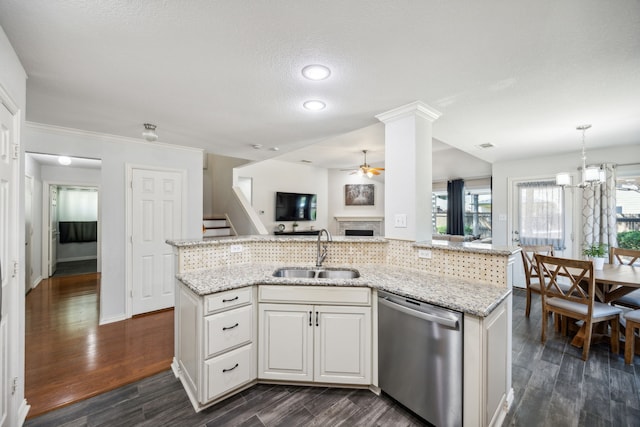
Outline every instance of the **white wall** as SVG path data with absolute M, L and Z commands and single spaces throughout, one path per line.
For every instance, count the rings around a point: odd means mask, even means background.
M 209 217 L 221 215 L 228 213 L 229 207 L 229 202 L 232 197 L 233 173 L 234 168 L 248 163 L 249 160 L 231 157 L 215 155 L 207 153 L 207 168 L 203 172 L 203 217 Z
M 32 288 L 36 286 L 43 277 L 41 265 L 42 263 L 42 189 L 43 189 L 40 164 L 30 158 L 25 157 L 25 174 L 32 177 L 32 224 L 32 240 L 30 249 L 31 255 L 31 265 L 33 282 L 30 284 Z
M 384 217 L 385 195 L 385 183 L 380 180 L 372 179 L 362 176 L 352 175 L 348 172 L 342 171 L 335 169 L 328 170 L 328 199 L 329 203 L 327 220 L 329 225 L 329 232 L 337 234 L 337 223 L 334 218 L 337 216 L 371 216 Z M 374 206 L 345 206 L 344 189 L 346 184 L 375 184 Z
M 126 239 L 126 187 L 125 178 L 127 165 L 187 170 L 187 215 L 185 219 L 186 239 L 201 238 L 203 181 L 202 176 L 202 150 L 157 143 L 147 143 L 143 141 L 81 131 L 30 124 L 25 127 L 23 135 L 24 147 L 28 151 L 102 159 L 102 172 L 100 182 L 101 254 L 102 268 L 100 304 L 100 322 L 104 323 L 124 319 L 126 315 L 125 293 L 126 281 L 125 261 Z
M 510 196 L 509 179 L 535 178 L 542 177 L 555 177 L 556 172 L 573 172 L 573 182 L 580 181 L 577 169 L 580 165 L 580 152 L 576 152 L 567 154 L 500 162 L 493 163 L 493 194 L 492 231 L 494 244 L 503 245 L 512 245 L 509 234 L 509 210 Z M 598 150 L 587 150 L 588 164 L 594 164 L 608 162 L 617 164 L 640 163 L 640 139 L 637 144 L 632 146 L 615 147 Z M 578 231 L 574 244 L 574 253 L 581 244 L 581 191 L 577 189 L 574 193 L 574 229 Z M 572 194 L 571 190 L 567 188 L 567 195 Z
M 312 226 L 316 229 L 327 228 L 329 211 L 328 180 L 328 169 L 320 168 L 306 165 L 274 160 L 268 160 L 234 168 L 234 186 L 239 176 L 253 178 L 253 208 L 258 214 L 267 230 L 272 233 L 279 222 L 285 224 L 287 230 L 291 231 L 292 221 L 275 222 L 275 195 L 276 191 L 317 194 L 317 221 L 298 221 L 298 231 L 308 230 Z
M 492 164 L 455 148 L 454 148 L 434 152 L 432 159 L 432 179 L 434 182 L 439 181 L 444 181 L 461 178 L 464 179 L 491 176 L 492 170 Z

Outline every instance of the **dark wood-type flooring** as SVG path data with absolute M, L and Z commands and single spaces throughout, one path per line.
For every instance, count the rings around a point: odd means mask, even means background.
M 173 310 L 98 326 L 99 285 L 100 274 L 90 274 L 51 278 L 43 281 L 26 295 L 25 358 L 25 396 L 31 408 L 27 417 L 33 417 L 54 409 L 122 386 L 168 369 L 173 356 Z
M 63 262 L 58 262 L 56 265 L 56 270 L 54 273 L 53 277 L 59 277 L 73 275 L 95 273 L 97 272 L 97 259 L 92 259 L 90 260 L 69 261 Z
M 283 386 L 257 385 L 221 403 L 196 414 L 179 382 L 169 370 L 142 380 L 28 420 L 26 426 L 113 426 L 287 426 L 304 425 L 385 426 L 422 425 L 421 421 L 385 396 L 379 397 L 366 390 L 337 389 Z M 524 291 L 515 290 L 513 321 L 513 382 L 515 401 L 504 425 L 531 426 L 640 426 L 640 357 L 636 357 L 632 366 L 624 365 L 623 355 L 612 355 L 606 343 L 594 344 L 587 362 L 581 360 L 581 351 L 569 345 L 570 338 L 551 333 L 545 345 L 540 344 L 540 324 L 541 314 L 539 299 L 535 297 L 530 319 L 524 317 Z

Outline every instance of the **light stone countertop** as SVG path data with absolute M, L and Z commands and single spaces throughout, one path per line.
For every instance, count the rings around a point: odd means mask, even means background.
M 343 280 L 333 279 L 283 278 L 271 275 L 277 268 L 288 267 L 288 265 L 261 264 L 253 263 L 177 274 L 177 278 L 195 293 L 202 296 L 243 287 L 261 284 L 316 286 L 352 286 L 367 287 L 390 292 L 447 308 L 459 311 L 478 317 L 486 317 L 512 292 L 508 289 L 500 288 L 487 283 L 481 283 L 449 277 L 430 274 L 416 270 L 380 265 L 363 265 L 356 268 L 360 273 L 360 278 Z M 327 264 L 326 269 L 341 267 Z M 313 267 L 307 265 L 291 267 Z
M 509 256 L 520 252 L 521 248 L 517 246 L 506 246 L 483 243 L 467 242 L 454 242 L 443 240 L 435 240 L 431 241 L 420 241 L 415 243 L 414 246 L 418 248 L 424 248 L 431 249 L 433 248 L 472 253 L 479 253 L 501 255 Z
M 167 240 L 166 243 L 178 248 L 213 246 L 227 244 L 234 244 L 248 242 L 313 242 L 317 241 L 317 236 L 265 235 L 249 235 L 245 236 L 239 236 L 219 237 L 208 239 L 203 239 Z M 434 249 L 440 249 L 463 252 L 509 256 L 518 253 L 521 247 L 515 246 L 505 246 L 482 243 L 466 242 L 453 242 L 441 240 L 434 240 L 432 241 L 419 241 L 414 243 L 413 246 L 419 248 Z M 351 242 L 364 243 L 388 243 L 389 240 L 381 236 L 333 236 L 332 242 L 337 243 L 343 242 L 347 243 Z
M 317 236 L 299 235 L 301 236 L 287 235 L 246 235 L 242 236 L 236 236 L 196 239 L 174 240 L 166 240 L 166 243 L 175 247 L 213 246 L 232 243 L 230 244 L 249 242 L 317 242 Z M 374 243 L 388 243 L 386 238 L 378 236 L 332 236 L 332 242 L 338 243 L 343 242 Z M 325 241 L 326 237 L 323 236 L 322 240 Z

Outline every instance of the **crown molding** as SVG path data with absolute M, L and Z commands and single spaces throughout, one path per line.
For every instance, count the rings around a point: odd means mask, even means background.
M 160 148 L 176 149 L 188 151 L 204 152 L 204 149 L 200 148 L 165 143 L 156 141 L 157 142 L 149 142 L 145 140 L 115 135 L 77 129 L 39 123 L 26 121 L 24 126 L 32 129 L 46 132 L 64 135 L 72 135 L 95 138 L 120 143 L 132 143 Z
M 376 115 L 375 118 L 384 123 L 392 122 L 396 120 L 414 115 L 424 118 L 432 122 L 438 119 L 441 115 L 441 113 L 435 109 L 420 101 L 416 101 L 409 104 L 404 105 L 380 114 Z

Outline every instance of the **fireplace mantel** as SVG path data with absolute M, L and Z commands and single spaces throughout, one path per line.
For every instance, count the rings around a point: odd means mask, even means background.
M 384 220 L 384 217 L 380 216 L 335 216 L 336 221 L 341 222 L 347 221 L 370 222 L 379 222 Z

